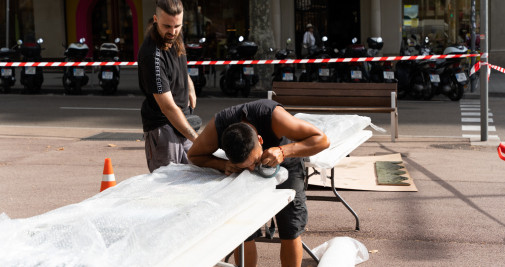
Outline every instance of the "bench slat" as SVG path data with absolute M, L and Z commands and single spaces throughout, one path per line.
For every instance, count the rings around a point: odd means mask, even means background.
M 397 90 L 397 83 L 327 83 L 305 82 L 273 82 L 272 89 L 274 92 L 276 88 L 289 88 L 324 89 L 326 88 L 331 89 L 349 89 L 353 90 L 368 89 L 390 89 Z
M 316 112 L 329 113 L 327 112 L 334 113 L 352 113 L 356 112 L 375 113 L 379 113 L 392 112 L 396 110 L 392 108 L 378 108 L 356 107 L 311 107 L 289 106 L 283 106 L 287 111 L 306 112 Z
M 353 96 L 345 97 L 344 96 L 338 97 L 320 97 L 312 96 L 308 95 L 309 96 L 273 96 L 272 98 L 273 100 L 285 105 L 300 106 L 342 106 L 365 107 L 391 107 L 391 97 L 351 97 Z
M 363 89 L 359 90 L 349 89 L 329 89 L 331 88 L 323 89 L 305 89 L 293 88 L 289 89 L 285 88 L 275 88 L 272 90 L 276 96 L 285 96 L 283 95 L 293 96 L 353 96 L 374 97 L 379 96 L 390 97 L 391 93 L 391 89 Z

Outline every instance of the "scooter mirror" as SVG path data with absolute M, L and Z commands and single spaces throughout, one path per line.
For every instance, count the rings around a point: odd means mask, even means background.
M 322 39 L 323 42 L 326 42 L 328 40 L 327 36 L 323 36 Z
M 114 41 L 116 44 L 120 42 L 120 38 L 115 38 Z
M 202 38 L 199 40 L 199 44 L 200 42 L 201 44 L 206 42 L 206 38 Z
M 23 43 L 23 42 L 20 38 L 17 42 L 18 45 L 22 45 Z
M 334 53 L 337 54 L 339 53 L 339 49 L 335 48 L 334 49 Z
M 245 39 L 243 38 L 245 37 L 241 36 L 238 38 L 239 42 L 241 42 Z
M 355 44 L 357 43 L 357 39 L 355 36 L 352 40 L 352 43 Z
M 42 44 L 43 43 L 43 39 L 41 38 L 40 37 L 37 41 L 38 44 Z
M 79 41 L 82 45 L 85 41 L 85 38 L 80 38 Z

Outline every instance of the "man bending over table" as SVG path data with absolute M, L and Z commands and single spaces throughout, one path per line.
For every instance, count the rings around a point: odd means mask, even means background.
M 280 255 L 282 266 L 301 266 L 303 250 L 300 234 L 304 231 L 307 221 L 306 196 L 304 190 L 304 169 L 302 163 L 302 158 L 316 154 L 329 147 L 329 141 L 323 132 L 308 122 L 296 118 L 289 113 L 277 102 L 265 99 L 251 102 L 227 108 L 217 113 L 195 140 L 188 153 L 188 158 L 191 163 L 203 167 L 210 167 L 221 171 L 228 175 L 241 172 L 245 169 L 252 171 L 261 164 L 273 167 L 279 164 L 288 170 L 288 179 L 283 183 L 277 186 L 278 189 L 292 189 L 296 191 L 295 199 L 276 215 L 281 247 Z M 260 229 L 245 241 L 245 266 L 257 266 L 257 254 L 254 239 L 262 235 Z M 228 161 L 217 157 L 212 154 L 220 148 L 225 151 Z M 236 252 L 235 261 L 239 260 Z

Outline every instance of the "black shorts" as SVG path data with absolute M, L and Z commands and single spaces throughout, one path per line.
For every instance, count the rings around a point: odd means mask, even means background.
M 289 158 L 280 165 L 287 169 L 289 174 L 286 181 L 275 188 L 280 189 L 294 189 L 296 192 L 294 200 L 291 202 L 275 216 L 279 233 L 280 239 L 289 240 L 294 239 L 304 232 L 308 219 L 308 213 L 306 203 L 306 196 L 304 188 L 304 179 L 305 175 L 303 166 L 300 158 Z M 248 238 L 246 241 L 250 241 L 258 237 L 262 236 L 261 229 L 260 229 Z

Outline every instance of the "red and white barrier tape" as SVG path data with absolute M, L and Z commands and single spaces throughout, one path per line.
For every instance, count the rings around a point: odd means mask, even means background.
M 402 56 L 380 57 L 341 58 L 309 59 L 295 59 L 273 60 L 231 60 L 209 61 L 188 61 L 186 65 L 223 65 L 236 64 L 240 65 L 271 64 L 294 64 L 317 63 L 329 63 L 352 62 L 390 61 L 418 60 L 429 59 L 465 58 L 470 57 L 477 57 L 482 55 L 480 54 L 460 54 L 458 55 L 438 55 L 416 56 Z M 0 62 L 0 67 L 65 67 L 78 66 L 82 67 L 89 66 L 136 66 L 138 62 Z
M 470 71 L 470 75 L 472 75 L 480 70 L 481 65 L 487 65 L 488 67 L 488 81 L 490 76 L 491 70 L 491 68 L 503 73 L 505 73 L 505 68 L 487 63 L 485 62 L 481 62 L 479 61 L 472 67 Z

